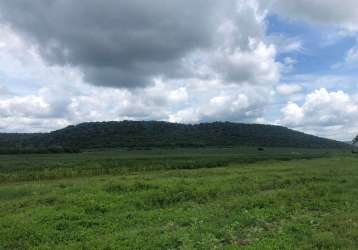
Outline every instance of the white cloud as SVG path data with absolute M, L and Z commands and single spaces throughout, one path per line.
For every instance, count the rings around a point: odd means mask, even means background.
M 347 52 L 346 59 L 346 63 L 351 64 L 355 64 L 357 67 L 358 59 L 358 47 L 354 47 L 352 48 Z
M 23 133 L 31 131 L 32 132 L 38 132 L 51 131 L 55 129 L 62 128 L 66 126 L 70 125 L 66 119 L 52 119 L 36 118 L 14 117 L 1 117 L 0 120 L 0 131 L 3 131 L 17 133 Z
M 358 104 L 357 100 L 346 93 L 342 91 L 336 91 L 330 92 L 323 88 L 322 88 L 307 95 L 303 104 L 301 105 L 291 102 L 288 103 L 281 111 L 283 117 L 277 123 L 285 125 L 295 128 L 298 128 L 318 135 L 327 136 L 334 138 L 341 138 L 346 135 L 349 138 L 358 132 Z
M 6 96 L 10 94 L 10 92 L 5 86 L 1 86 L 0 84 L 0 96 Z
M 303 87 L 297 84 L 280 84 L 282 85 L 278 85 L 276 88 L 277 93 L 281 95 L 288 96 L 299 93 L 300 92 L 303 90 Z
M 171 102 L 176 103 L 184 103 L 188 101 L 189 97 L 187 90 L 185 87 L 181 87 L 181 88 L 169 91 L 168 96 L 168 98 Z
M 312 92 L 315 90 L 323 88 L 330 90 L 342 90 L 346 92 L 354 92 L 357 86 L 357 81 L 355 75 L 335 74 L 294 74 L 296 75 L 291 75 L 283 77 L 283 81 L 287 84 L 299 85 L 303 87 L 307 92 Z
M 268 41 L 269 41 L 276 46 L 277 52 L 281 54 L 285 54 L 295 52 L 303 52 L 304 48 L 303 43 L 300 38 L 296 37 L 289 37 L 282 34 L 273 34 L 268 37 Z
M 274 0 L 273 10 L 280 15 L 295 19 L 303 20 L 320 24 L 332 25 L 352 31 L 358 31 L 358 5 L 356 0 L 294 0 L 290 1 L 284 0 Z
M 281 124 L 313 133 L 336 138 L 356 133 L 358 97 L 347 93 L 347 88 L 357 81 L 351 77 L 328 75 L 329 76 L 305 75 L 290 76 L 281 83 L 282 73 L 289 74 L 296 62 L 295 57 L 287 53 L 304 52 L 303 43 L 299 37 L 285 37 L 279 34 L 267 37 L 266 30 L 267 8 L 271 1 L 240 0 L 229 3 L 236 3 L 235 7 L 224 10 L 225 14 L 220 13 L 220 18 L 209 18 L 218 22 L 214 24 L 210 23 L 210 29 L 200 30 L 206 34 L 191 32 L 199 26 L 188 27 L 186 20 L 175 19 L 175 24 L 185 25 L 180 31 L 185 33 L 179 36 L 175 29 L 166 34 L 170 40 L 171 35 L 180 38 L 177 42 L 165 44 L 166 51 L 161 56 L 170 55 L 169 61 L 176 63 L 168 63 L 150 49 L 164 48 L 161 37 L 154 36 L 151 44 L 140 53 L 136 46 L 142 44 L 143 40 L 137 41 L 131 30 L 126 30 L 134 40 L 127 44 L 133 54 L 133 64 L 128 68 L 139 74 L 128 77 L 146 81 L 142 84 L 134 85 L 110 83 L 117 88 L 104 87 L 97 81 L 97 86 L 86 84 L 85 67 L 81 62 L 79 68 L 68 64 L 60 66 L 48 65 L 35 45 L 23 39 L 9 27 L 0 25 L 0 80 L 1 84 L 0 91 L 0 131 L 16 132 L 47 131 L 86 121 L 124 120 L 162 120 L 195 123 L 205 121 L 227 120 L 238 122 L 254 122 L 263 123 L 274 120 Z M 273 6 L 275 12 L 286 16 L 317 23 L 324 23 L 348 30 L 358 30 L 355 1 L 344 1 L 349 8 L 345 17 L 340 6 L 336 11 L 338 1 L 308 1 L 304 0 L 290 1 L 276 0 Z M 90 70 L 96 79 L 126 77 L 126 73 L 111 68 L 106 71 Z M 108 45 L 111 49 L 100 51 L 114 53 L 119 45 L 107 44 L 111 39 L 105 41 L 100 37 L 95 36 L 99 46 Z M 347 55 L 347 62 L 357 64 L 357 50 L 353 48 Z M 282 99 L 289 102 L 282 109 L 282 116 L 279 120 L 276 113 L 280 111 Z M 180 41 L 183 37 L 195 42 L 188 47 Z M 71 44 L 71 48 L 78 52 L 82 51 L 81 44 Z M 154 20 L 152 31 L 158 30 L 155 26 L 159 19 Z M 127 63 L 122 57 L 120 67 Z M 213 38 L 210 42 L 200 36 Z M 107 31 L 106 38 L 111 37 L 112 33 Z M 304 91 L 313 91 L 305 97 Z M 108 57 L 100 57 L 104 63 Z M 198 35 L 192 40 L 191 33 Z M 88 52 L 80 55 L 87 58 Z M 177 1 L 179 5 L 189 3 Z M 345 91 L 331 91 L 338 88 Z M 91 60 L 91 65 L 98 60 Z M 114 38 L 121 40 L 120 35 Z M 205 16 L 200 21 L 207 20 Z M 85 36 L 92 34 L 84 32 Z
M 0 21 L 9 25 L 24 41 L 17 36 L 13 36 L 21 48 L 28 45 L 37 57 L 60 67 L 75 66 L 87 82 L 99 86 L 108 86 L 122 88 L 137 88 L 149 86 L 157 77 L 172 80 L 195 78 L 218 77 L 226 81 L 236 83 L 266 84 L 279 79 L 278 65 L 275 61 L 276 52 L 275 48 L 265 37 L 267 11 L 255 0 L 243 1 L 229 0 L 225 1 L 201 0 L 194 2 L 186 0 L 176 0 L 168 2 L 164 0 L 156 0 L 149 4 L 144 0 L 120 1 L 107 1 L 100 4 L 94 0 L 79 4 L 75 2 L 54 0 L 50 5 L 44 5 L 41 0 L 36 0 L 25 10 L 22 5 L 27 1 L 21 0 L 16 2 L 0 1 Z M 104 15 L 100 16 L 96 14 L 99 8 Z
M 263 115 L 266 104 L 271 101 L 271 89 L 280 79 L 280 65 L 276 60 L 276 48 L 265 36 L 265 10 L 253 0 L 249 1 L 238 1 L 236 8 L 230 9 L 217 30 L 212 30 L 216 35 L 211 47 L 191 51 L 180 59 L 189 75 L 170 77 L 162 76 L 154 78 L 151 84 L 141 87 L 128 89 L 101 87 L 85 84 L 82 70 L 68 65 L 62 66 L 48 65 L 43 59 L 33 45 L 24 40 L 7 26 L 0 26 L 0 68 L 1 82 L 8 90 L 9 95 L 0 97 L 0 131 L 46 131 L 59 128 L 65 125 L 89 121 L 118 120 L 165 120 L 183 122 L 195 122 L 221 120 L 242 121 L 249 122 L 258 120 L 263 121 Z M 13 120 L 17 121 L 15 126 Z
M 212 87 L 211 91 L 207 91 L 204 97 L 201 97 L 198 103 L 193 107 L 187 107 L 176 112 L 170 115 L 170 121 L 177 122 L 186 122 L 195 123 L 201 121 L 209 122 L 212 121 L 223 121 L 246 122 L 252 122 L 263 121 L 263 117 L 265 113 L 266 107 L 272 100 L 271 87 L 262 87 L 258 86 L 254 87 L 248 85 L 238 86 L 234 84 L 230 85 L 217 85 L 216 87 Z M 193 91 L 194 96 L 201 91 L 197 92 Z
M 358 67 L 358 46 L 354 46 L 348 50 L 345 56 L 345 58 L 343 62 L 340 62 L 333 65 L 332 66 L 333 69 L 340 69 L 344 68 L 349 69 L 354 69 Z
M 22 116 L 30 118 L 33 117 L 44 117 L 49 114 L 50 108 L 48 104 L 41 97 L 35 96 L 16 97 L 18 96 L 0 101 L 0 117 Z
M 247 83 L 261 85 L 273 84 L 279 81 L 280 76 L 279 65 L 275 60 L 276 52 L 274 45 L 267 45 L 261 41 L 259 42 L 253 39 L 251 39 L 249 43 L 249 51 L 243 51 L 239 48 L 234 50 L 235 51 L 230 50 L 218 51 L 214 57 L 213 67 L 217 70 L 219 78 L 228 83 L 240 83 L 238 84 Z
M 298 125 L 302 125 L 302 122 L 304 118 L 304 112 L 303 108 L 302 108 L 295 103 L 291 102 L 290 102 L 281 110 L 282 112 L 284 117 L 282 121 L 279 122 L 282 123 L 286 125 L 296 126 Z
M 169 119 L 170 122 L 179 123 L 197 123 L 199 122 L 199 118 L 198 111 L 191 107 L 191 108 L 184 109 L 177 112 L 173 114 L 170 114 Z

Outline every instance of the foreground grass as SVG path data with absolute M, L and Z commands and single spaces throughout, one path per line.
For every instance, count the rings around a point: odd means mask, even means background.
M 230 164 L 226 167 L 183 170 L 165 170 L 131 173 L 114 176 L 80 177 L 73 179 L 48 180 L 36 182 L 22 182 L 4 183 L 0 185 L 0 249 L 251 249 L 358 249 L 358 158 L 338 156 L 332 158 L 286 161 L 267 161 L 250 164 Z

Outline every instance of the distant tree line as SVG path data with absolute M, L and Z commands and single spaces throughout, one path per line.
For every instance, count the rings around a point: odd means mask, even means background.
M 358 134 L 352 141 L 352 142 L 354 146 L 358 146 Z M 358 149 L 357 148 L 353 148 L 355 149 L 352 149 L 352 153 L 357 154 L 358 154 Z
M 325 139 L 288 129 L 280 126 L 253 124 L 244 124 L 225 122 L 204 123 L 195 125 L 150 121 L 124 121 L 122 122 L 105 122 L 83 123 L 76 126 L 71 126 L 50 133 L 36 134 L 0 134 L 0 150 L 12 152 L 69 152 L 76 153 L 83 149 L 108 148 L 120 147 L 131 149 L 139 149 L 137 148 L 149 149 L 153 147 L 197 147 L 222 146 L 290 147 L 313 148 L 349 148 L 350 146 L 344 143 L 332 140 Z
M 358 134 L 353 140 L 353 144 L 355 145 L 358 144 Z

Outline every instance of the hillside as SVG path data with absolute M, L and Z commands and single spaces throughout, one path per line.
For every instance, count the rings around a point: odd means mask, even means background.
M 247 146 L 280 147 L 323 148 L 346 148 L 350 146 L 344 143 L 317 137 L 292 130 L 281 126 L 250 124 L 244 124 L 225 122 L 205 123 L 193 125 L 150 121 L 146 122 L 142 121 L 125 121 L 121 122 L 104 122 L 84 123 L 74 126 L 70 126 L 50 133 L 36 134 L 0 134 L 0 151 L 15 150 L 35 150 L 50 149 L 53 151 L 61 151 L 65 148 L 69 152 L 75 149 L 109 148 L 118 147 L 133 148 L 150 147 L 192 147 L 215 146 Z

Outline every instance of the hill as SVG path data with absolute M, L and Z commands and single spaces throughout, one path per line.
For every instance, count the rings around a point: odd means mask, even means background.
M 247 146 L 270 147 L 290 147 L 313 148 L 346 148 L 351 147 L 344 143 L 310 135 L 279 126 L 254 124 L 245 124 L 225 122 L 205 123 L 192 125 L 190 124 L 178 124 L 165 122 L 147 121 L 124 121 L 120 122 L 100 122 L 84 123 L 48 133 L 36 134 L 0 134 L 0 152 L 9 151 L 16 151 L 39 152 L 43 151 L 60 152 L 76 152 L 80 149 L 109 148 L 119 147 L 132 148 L 163 147 L 194 147 L 217 146 Z

